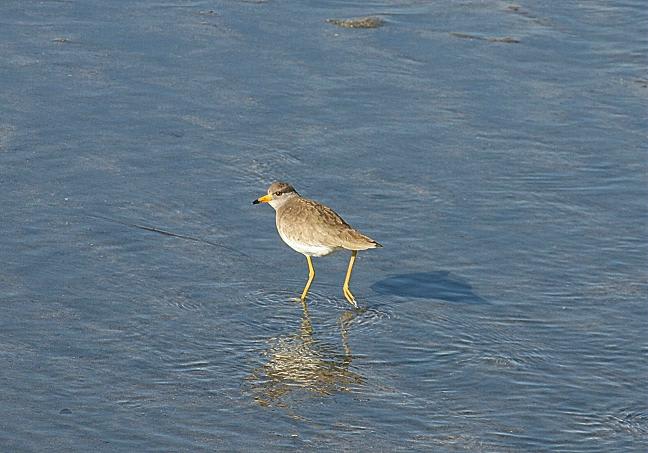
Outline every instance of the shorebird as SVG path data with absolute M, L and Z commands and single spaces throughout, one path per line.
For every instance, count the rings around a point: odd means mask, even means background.
M 324 256 L 339 250 L 351 250 L 351 256 L 343 286 L 343 293 L 347 301 L 357 308 L 356 300 L 349 288 L 350 278 L 358 251 L 381 247 L 382 245 L 348 225 L 337 213 L 330 208 L 318 202 L 302 197 L 291 185 L 284 182 L 273 182 L 267 190 L 267 194 L 253 201 L 253 204 L 266 203 L 270 204 L 276 211 L 276 227 L 281 238 L 289 247 L 306 256 L 309 272 L 308 280 L 302 292 L 300 299 L 304 302 L 315 275 L 314 269 L 311 257 L 317 257 Z

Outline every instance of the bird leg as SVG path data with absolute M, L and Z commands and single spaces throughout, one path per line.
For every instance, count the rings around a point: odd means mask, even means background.
M 343 286 L 343 293 L 346 299 L 357 309 L 357 305 L 355 299 L 349 288 L 349 284 L 357 252 L 356 250 L 352 251 L 352 252 L 347 271 Z
M 304 302 L 307 296 L 308 291 L 315 276 L 315 271 L 313 266 L 311 257 L 307 255 L 306 254 L 307 263 L 308 261 L 309 273 L 309 277 L 301 296 L 301 301 Z

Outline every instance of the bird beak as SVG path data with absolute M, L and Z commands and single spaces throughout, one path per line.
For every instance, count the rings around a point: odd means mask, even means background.
M 266 203 L 272 200 L 272 195 L 268 194 L 268 195 L 263 196 L 253 201 L 252 204 Z

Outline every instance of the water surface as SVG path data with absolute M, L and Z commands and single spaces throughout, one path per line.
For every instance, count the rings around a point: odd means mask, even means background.
M 174 451 L 286 449 L 484 451 L 645 451 L 648 446 L 648 339 L 648 301 L 647 11 L 643 2 L 394 2 L 96 1 L 7 1 L 0 6 L 0 251 L 0 358 L 0 446 L 6 451 Z M 249 204 L 275 179 L 289 180 L 304 195 L 324 202 L 386 247 L 360 254 L 351 286 L 362 308 L 355 312 L 341 295 L 347 254 L 315 260 L 317 275 L 306 309 L 294 301 L 307 277 L 306 261 L 277 238 L 272 209 Z M 325 21 L 372 15 L 385 21 L 379 29 L 344 29 Z

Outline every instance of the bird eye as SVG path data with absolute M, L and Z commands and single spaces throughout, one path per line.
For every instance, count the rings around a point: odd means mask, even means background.
M 281 195 L 282 193 L 278 191 L 276 193 L 275 191 L 273 195 L 277 197 Z

